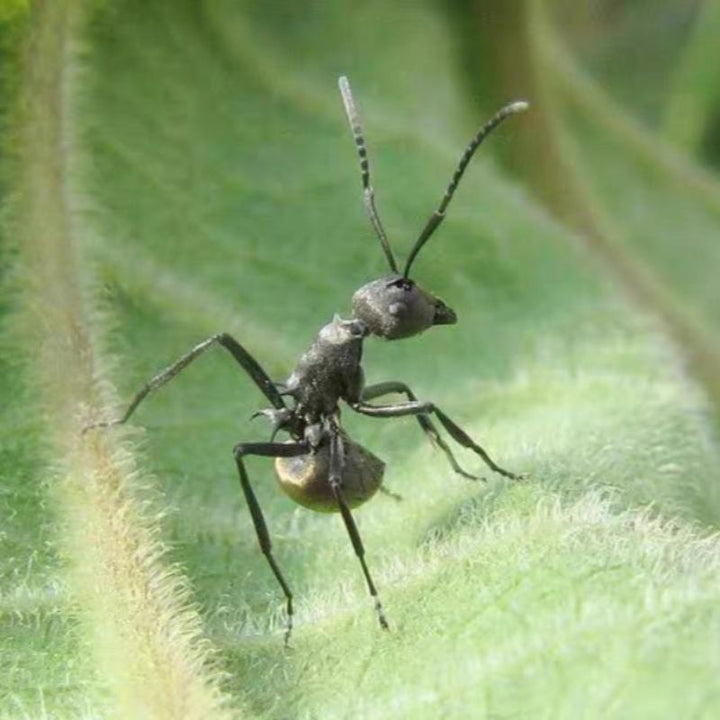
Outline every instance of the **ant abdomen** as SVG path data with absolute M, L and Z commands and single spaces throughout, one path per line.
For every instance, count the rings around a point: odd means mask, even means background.
M 326 439 L 315 451 L 294 457 L 277 457 L 275 461 L 275 470 L 279 485 L 288 496 L 300 505 L 319 512 L 339 512 L 339 507 L 329 480 L 330 458 L 330 443 Z M 382 484 L 385 466 L 384 462 L 364 447 L 343 434 L 344 460 L 341 485 L 342 495 L 348 507 L 353 508 L 359 506 L 373 497 Z

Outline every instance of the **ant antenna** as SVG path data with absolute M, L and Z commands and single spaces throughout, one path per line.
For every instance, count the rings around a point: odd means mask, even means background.
M 403 274 L 404 278 L 408 278 L 410 267 L 421 249 L 444 219 L 446 209 L 452 198 L 465 170 L 475 151 L 487 136 L 504 120 L 511 115 L 525 111 L 530 105 L 524 101 L 516 101 L 505 106 L 483 125 L 479 131 L 466 148 L 437 210 L 432 214 L 413 247 L 408 257 Z
M 397 273 L 398 269 L 385 232 L 376 210 L 374 198 L 374 191 L 370 183 L 370 174 L 368 158 L 362 129 L 351 90 L 349 82 L 346 76 L 340 76 L 338 82 L 347 116 L 352 130 L 360 162 L 362 182 L 364 193 L 364 205 L 377 235 L 392 271 Z

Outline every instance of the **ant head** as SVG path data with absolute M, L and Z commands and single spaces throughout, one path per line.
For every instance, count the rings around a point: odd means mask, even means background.
M 434 325 L 454 324 L 457 320 L 455 312 L 441 300 L 423 289 L 412 280 L 394 273 L 362 286 L 353 296 L 352 300 L 354 316 L 365 324 L 371 334 L 387 339 L 400 339 L 415 335 Z
M 356 318 L 364 322 L 371 334 L 390 339 L 406 338 L 419 333 L 434 325 L 456 323 L 456 315 L 444 302 L 421 288 L 409 278 L 410 269 L 420 251 L 444 219 L 447 208 L 474 152 L 487 136 L 508 117 L 528 109 L 528 104 L 523 101 L 516 101 L 505 106 L 480 128 L 463 153 L 438 208 L 433 212 L 409 253 L 403 272 L 400 274 L 386 235 L 375 206 L 374 193 L 370 180 L 370 170 L 365 143 L 359 117 L 347 78 L 343 76 L 339 78 L 340 90 L 359 156 L 365 208 L 387 259 L 391 274 L 362 286 L 353 296 L 353 308 Z

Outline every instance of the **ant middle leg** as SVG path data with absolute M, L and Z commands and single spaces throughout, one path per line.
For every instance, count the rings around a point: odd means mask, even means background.
M 414 400 L 393 404 L 374 406 L 362 400 L 351 404 L 351 407 L 356 411 L 367 416 L 387 418 L 391 417 L 420 416 L 434 414 L 446 431 L 457 443 L 479 455 L 492 470 L 505 477 L 516 480 L 524 479 L 522 475 L 515 474 L 497 465 L 485 450 L 471 438 L 467 433 L 431 402 Z
M 454 471 L 466 478 L 473 480 L 481 479 L 463 469 L 458 463 L 451 450 L 427 415 L 419 414 L 415 416 L 421 428 L 433 445 L 437 446 L 444 452 Z M 392 393 L 406 394 L 408 401 L 417 401 L 417 397 L 406 384 L 400 381 L 388 381 L 364 387 L 360 398 L 364 402 Z
M 100 422 L 89 424 L 83 429 L 83 433 L 93 428 L 115 426 L 126 422 L 145 398 L 152 392 L 156 391 L 173 379 L 193 361 L 207 350 L 216 345 L 224 347 L 242 367 L 276 409 L 284 410 L 286 406 L 277 388 L 260 365 L 246 349 L 230 335 L 226 333 L 219 333 L 208 338 L 194 347 L 171 365 L 164 369 L 148 381 L 136 394 L 123 415 L 117 420 Z
M 272 545 L 266 523 L 261 509 L 251 485 L 242 458 L 247 455 L 252 455 L 270 457 L 292 457 L 306 454 L 311 450 L 307 442 L 291 443 L 260 442 L 258 443 L 241 443 L 235 446 L 233 452 L 239 472 L 240 481 L 244 496 L 249 509 L 260 547 L 261 551 L 266 558 L 284 594 L 286 601 L 286 612 L 287 622 L 284 640 L 285 647 L 288 647 L 293 625 L 293 598 L 289 586 L 272 553 Z

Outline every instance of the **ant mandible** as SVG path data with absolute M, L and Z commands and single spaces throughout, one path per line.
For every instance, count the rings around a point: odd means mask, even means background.
M 243 458 L 249 455 L 273 457 L 280 486 L 296 503 L 320 512 L 340 512 L 361 567 L 382 628 L 389 627 L 366 561 L 364 548 L 351 509 L 369 500 L 381 487 L 385 464 L 346 434 L 340 422 L 339 400 L 343 400 L 354 411 L 371 417 L 386 418 L 414 416 L 429 439 L 444 452 L 454 471 L 469 479 L 479 479 L 461 467 L 430 417 L 434 416 L 454 442 L 475 452 L 493 471 L 513 480 L 521 477 L 498 466 L 484 449 L 433 403 L 419 400 L 403 381 L 391 381 L 365 386 L 361 359 L 364 339 L 371 335 L 391 340 L 411 337 L 434 325 L 456 324 L 456 313 L 441 300 L 423 289 L 408 276 L 415 258 L 445 217 L 446 209 L 474 152 L 491 131 L 507 118 L 528 108 L 524 100 L 508 104 L 483 125 L 465 150 L 437 210 L 433 212 L 412 248 L 401 274 L 375 207 L 365 140 L 348 79 L 340 76 L 339 87 L 359 156 L 365 208 L 392 272 L 361 287 L 352 297 L 353 316 L 346 321 L 338 316 L 322 328 L 285 383 L 274 383 L 250 353 L 228 333 L 221 333 L 204 340 L 145 384 L 120 419 L 88 425 L 85 430 L 125 423 L 147 395 L 169 382 L 206 350 L 218 344 L 228 350 L 273 406 L 254 414 L 268 417 L 274 426 L 270 442 L 239 443 L 233 450 L 242 489 L 261 548 L 286 598 L 285 646 L 289 643 L 293 620 L 293 595 L 273 555 L 269 531 L 247 474 Z M 406 401 L 389 404 L 370 404 L 372 400 L 393 393 L 405 395 Z M 277 432 L 287 433 L 289 441 L 275 442 Z

